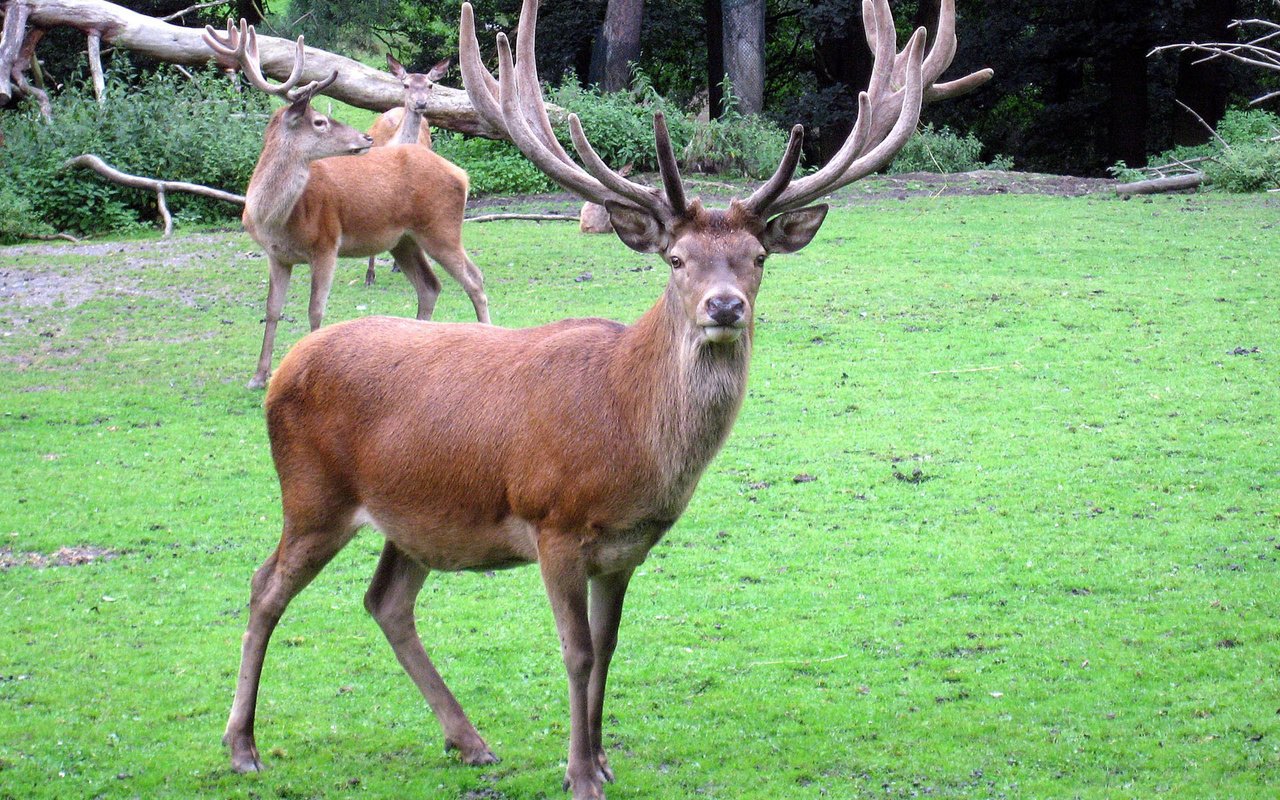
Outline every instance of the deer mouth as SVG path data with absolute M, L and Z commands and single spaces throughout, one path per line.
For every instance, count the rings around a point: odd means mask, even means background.
M 704 340 L 716 344 L 727 344 L 737 341 L 745 329 L 745 321 L 734 324 L 718 324 L 714 323 L 701 326 Z

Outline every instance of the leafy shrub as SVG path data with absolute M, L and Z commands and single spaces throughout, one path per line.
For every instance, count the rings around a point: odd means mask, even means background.
M 723 110 L 720 118 L 696 123 L 690 142 L 683 152 L 687 168 L 695 171 L 723 173 L 760 179 L 769 177 L 781 161 L 788 139 L 788 133 L 763 117 L 741 114 L 727 77 L 722 84 Z
M 556 186 L 524 156 L 513 143 L 479 138 L 468 138 L 456 133 L 440 131 L 433 138 L 433 146 L 437 153 L 466 170 L 470 179 L 471 195 L 532 193 L 552 191 Z
M 1280 187 L 1280 142 L 1270 141 L 1280 135 L 1280 116 L 1262 109 L 1228 109 L 1215 129 L 1216 138 L 1201 145 L 1176 147 L 1151 157 L 1152 166 L 1183 163 L 1202 170 L 1209 187 L 1236 193 L 1258 192 Z M 1120 181 L 1133 182 L 1153 177 L 1148 171 L 1129 167 L 1122 160 L 1108 170 Z
M 608 93 L 581 89 L 571 77 L 550 93 L 549 101 L 578 116 L 595 151 L 608 164 L 616 169 L 629 164 L 636 171 L 656 171 L 658 167 L 654 148 L 653 115 L 660 110 L 665 115 L 673 146 L 678 155 L 687 145 L 693 132 L 693 121 L 682 109 L 658 95 L 641 72 L 634 76 L 632 91 Z M 557 136 L 568 152 L 575 154 L 567 123 L 557 126 Z
M 907 141 L 887 170 L 891 174 L 910 172 L 952 173 L 986 169 L 1006 170 L 1012 168 L 1011 160 L 1003 156 L 998 156 L 991 162 L 982 162 L 981 157 L 983 145 L 971 132 L 962 137 L 948 127 L 935 130 L 931 123 L 922 127 Z
M 53 124 L 43 123 L 31 107 L 3 118 L 5 168 L 0 183 L 0 191 L 19 198 L 32 215 L 54 229 L 83 233 L 127 229 L 156 219 L 154 194 L 111 184 L 87 170 L 62 168 L 65 159 L 84 153 L 94 153 L 124 172 L 171 180 L 187 181 L 242 192 L 256 162 L 272 100 L 258 91 L 241 91 L 213 69 L 195 74 L 190 81 L 174 73 L 158 73 L 132 85 L 126 70 L 113 73 L 108 79 L 106 103 L 99 105 L 86 85 L 70 88 L 53 99 Z M 239 207 L 207 198 L 175 193 L 167 199 L 176 218 L 187 221 L 231 220 L 239 216 Z

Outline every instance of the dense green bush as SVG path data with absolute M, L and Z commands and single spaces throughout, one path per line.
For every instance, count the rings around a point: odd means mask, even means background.
M 0 183 L 0 202 L 6 208 L 25 209 L 30 219 L 42 221 L 44 227 L 78 233 L 116 231 L 154 222 L 156 214 L 154 194 L 111 184 L 87 170 L 62 168 L 65 159 L 84 153 L 96 153 L 114 167 L 128 173 L 203 184 L 243 192 L 258 157 L 271 99 L 256 91 L 238 91 L 237 86 L 212 70 L 197 73 L 189 80 L 174 73 L 160 73 L 130 85 L 126 75 L 116 73 L 108 79 L 106 103 L 99 105 L 85 86 L 70 89 L 53 98 L 53 124 L 44 123 L 30 107 L 0 120 L 5 138 Z M 239 207 L 207 198 L 174 193 L 168 200 L 175 216 L 186 221 L 232 220 L 239 216 Z M 5 234 L 42 232 L 20 222 L 5 219 Z
M 1201 145 L 1176 147 L 1153 156 L 1148 161 L 1153 165 L 1184 163 L 1204 171 L 1207 185 L 1227 192 L 1244 193 L 1263 191 L 1280 187 L 1280 142 L 1274 141 L 1280 134 L 1280 116 L 1261 109 L 1228 109 L 1215 129 L 1216 139 Z M 1138 181 L 1152 176 L 1142 169 L 1130 168 L 1122 161 L 1109 169 L 1113 176 L 1123 181 Z
M 952 173 L 986 169 L 1006 170 L 1012 168 L 1012 162 L 1006 157 L 998 156 L 990 162 L 982 162 L 981 157 L 983 145 L 971 132 L 962 137 L 946 126 L 936 130 L 931 123 L 923 126 L 905 144 L 887 170 L 891 174 L 912 172 Z
M 510 142 L 468 137 L 446 131 L 439 131 L 433 137 L 433 146 L 437 153 L 467 171 L 470 179 L 471 195 L 536 193 L 555 190 L 555 185 L 539 170 Z

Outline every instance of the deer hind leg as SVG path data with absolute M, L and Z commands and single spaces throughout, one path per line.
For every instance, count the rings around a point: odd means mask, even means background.
M 412 237 L 405 236 L 391 251 L 396 263 L 414 288 L 418 298 L 417 320 L 430 320 L 442 288 L 441 283 L 433 271 L 425 254 Z
M 376 256 L 369 256 L 365 278 L 365 286 L 369 287 L 373 286 L 375 282 L 376 272 L 375 268 L 376 262 Z
M 251 389 L 260 389 L 265 387 L 271 374 L 272 354 L 276 329 L 281 316 L 292 272 L 292 266 L 269 257 L 269 288 L 266 305 L 266 312 L 263 344 L 255 373 L 247 385 Z
M 472 302 L 478 321 L 486 324 L 490 322 L 487 297 L 484 291 L 483 276 L 480 270 L 470 259 L 463 248 L 456 234 L 439 240 L 416 234 L 411 234 L 425 252 L 450 274 L 464 289 Z
M 457 749 L 465 763 L 475 765 L 492 764 L 498 761 L 467 717 L 463 710 L 438 673 L 423 648 L 416 627 L 414 605 L 428 570 L 387 541 L 364 601 L 366 608 L 379 624 L 402 666 L 423 695 L 440 724 L 444 734 L 446 751 Z
M 351 539 L 355 530 L 349 509 L 334 508 L 321 514 L 297 515 L 286 508 L 284 532 L 279 546 L 255 573 L 251 587 L 249 622 L 243 639 L 240 669 L 233 703 L 223 741 L 230 748 L 232 767 L 237 772 L 259 771 L 264 768 L 255 744 L 254 726 L 257 695 L 266 651 L 271 635 L 289 603 Z
M 603 706 L 609 666 L 617 643 L 617 636 L 625 594 L 633 570 L 628 569 L 614 574 L 593 576 L 590 581 L 590 623 L 594 660 L 588 688 L 588 718 L 591 742 L 597 764 L 606 781 L 613 782 L 614 776 L 609 766 L 602 739 Z

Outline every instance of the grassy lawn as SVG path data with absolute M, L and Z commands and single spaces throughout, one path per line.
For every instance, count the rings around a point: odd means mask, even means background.
M 1007 196 L 879 202 L 836 210 L 807 251 L 768 262 L 750 391 L 736 429 L 683 517 L 633 580 L 610 688 L 605 737 L 618 778 L 609 798 L 1083 797 L 1273 798 L 1280 786 L 1280 466 L 1277 461 L 1280 265 L 1276 198 L 1165 197 L 1152 202 Z M 312 797 L 559 798 L 568 733 L 566 685 L 553 624 L 536 569 L 430 577 L 418 608 L 425 645 L 502 764 L 472 769 L 443 754 L 438 726 L 360 603 L 381 542 L 365 532 L 292 604 L 269 650 L 257 723 L 267 773 L 233 775 L 219 741 L 233 690 L 250 576 L 279 537 L 279 506 L 258 394 L 244 389 L 260 344 L 266 262 L 239 232 L 150 241 L 0 248 L 0 797 Z M 659 295 L 667 275 L 656 259 L 563 224 L 499 223 L 466 228 L 467 248 L 485 272 L 495 323 L 528 326 L 572 314 L 634 319 Z M 407 282 L 384 267 L 375 288 L 362 287 L 363 262 L 342 262 L 327 320 L 414 312 Z M 306 272 L 298 269 L 276 355 L 306 331 Z M 469 320 L 467 297 L 447 276 L 436 319 Z

